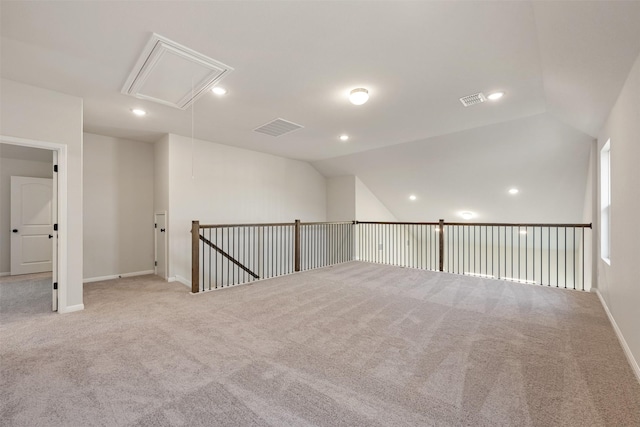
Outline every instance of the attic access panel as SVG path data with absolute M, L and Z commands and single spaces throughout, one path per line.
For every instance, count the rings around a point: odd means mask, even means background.
M 154 33 L 150 39 L 123 87 L 122 93 L 184 110 L 210 88 L 234 69 L 231 67 Z

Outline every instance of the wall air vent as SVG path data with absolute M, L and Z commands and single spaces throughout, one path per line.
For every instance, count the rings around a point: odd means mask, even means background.
M 263 133 L 275 137 L 303 128 L 303 126 L 297 124 L 280 118 L 277 118 L 272 121 L 265 124 L 253 130 L 256 132 Z
M 122 93 L 181 109 L 186 109 L 197 99 L 210 88 L 233 70 L 233 68 L 161 36 L 153 33 L 136 64 L 126 81 L 122 89 Z
M 486 96 L 482 93 L 478 93 L 470 95 L 460 98 L 460 102 L 466 107 L 477 104 L 482 103 L 486 101 Z

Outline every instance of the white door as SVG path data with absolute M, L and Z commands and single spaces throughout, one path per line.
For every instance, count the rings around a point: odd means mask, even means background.
M 166 264 L 167 265 L 166 259 L 167 251 L 166 245 L 167 241 L 166 224 L 166 213 L 157 213 L 154 215 L 155 229 L 155 274 L 165 279 L 167 278 Z
M 52 271 L 52 259 L 53 213 L 52 196 L 53 186 L 52 179 L 24 177 L 17 177 L 11 176 L 11 275 L 23 274 Z

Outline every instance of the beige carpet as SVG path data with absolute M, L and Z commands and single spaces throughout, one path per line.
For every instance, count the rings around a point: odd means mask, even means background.
M 0 277 L 0 325 L 12 322 L 16 322 L 38 316 L 44 316 L 52 314 L 52 285 L 51 272 Z
M 310 426 L 640 426 L 640 389 L 597 297 L 593 294 L 386 266 L 354 262 L 200 295 L 189 295 L 186 287 L 147 276 L 85 285 L 85 311 L 66 315 L 50 315 L 10 321 L 0 325 L 0 423 L 4 426 Z

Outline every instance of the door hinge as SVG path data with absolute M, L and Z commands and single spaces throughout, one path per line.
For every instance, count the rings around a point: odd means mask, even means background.
M 58 289 L 58 284 L 59 283 L 55 282 L 53 284 L 53 289 L 56 290 Z
M 53 167 L 53 171 L 56 172 L 58 172 L 58 165 L 54 165 Z
M 154 265 L 157 266 L 157 261 L 154 261 Z
M 58 231 L 58 225 L 57 223 L 53 225 L 53 229 L 54 231 Z

